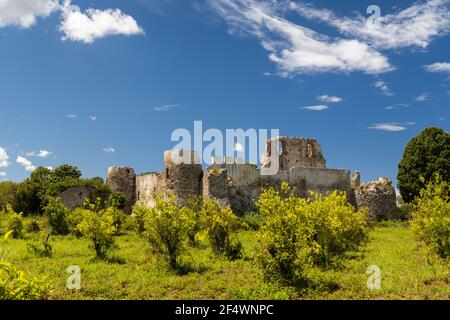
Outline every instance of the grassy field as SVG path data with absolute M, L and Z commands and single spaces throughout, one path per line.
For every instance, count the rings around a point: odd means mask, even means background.
M 133 233 L 125 234 L 117 238 L 118 248 L 115 253 L 116 261 L 108 263 L 93 259 L 94 254 L 87 241 L 70 236 L 52 236 L 53 258 L 38 258 L 27 251 L 27 243 L 38 238 L 37 234 L 29 234 L 26 239 L 12 240 L 0 240 L 0 248 L 5 260 L 12 262 L 30 275 L 45 276 L 53 287 L 53 293 L 50 299 L 450 299 L 450 272 L 448 266 L 429 256 L 425 247 L 416 241 L 411 231 L 405 223 L 392 223 L 376 226 L 370 234 L 370 241 L 362 252 L 352 254 L 342 265 L 330 270 L 311 270 L 309 287 L 300 289 L 265 283 L 253 259 L 258 245 L 255 231 L 240 231 L 239 236 L 244 246 L 244 258 L 233 262 L 228 261 L 213 254 L 208 247 L 190 249 L 183 257 L 183 268 L 177 273 L 167 271 L 148 251 L 145 241 Z M 66 268 L 72 264 L 81 267 L 81 290 L 77 291 L 68 290 L 65 286 L 67 278 Z M 366 286 L 368 275 L 365 271 L 369 265 L 378 265 L 381 269 L 382 275 L 381 290 L 369 290 Z

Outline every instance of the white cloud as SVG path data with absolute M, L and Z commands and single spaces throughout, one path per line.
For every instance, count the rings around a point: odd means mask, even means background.
M 88 117 L 91 122 L 95 122 L 97 119 L 97 117 L 95 116 L 90 116 Z
M 380 89 L 381 93 L 382 94 L 386 96 L 391 96 L 395 95 L 390 89 L 387 83 L 383 81 L 379 80 L 374 83 L 373 86 L 379 89 Z
M 391 110 L 403 108 L 408 108 L 409 106 L 408 104 L 400 103 L 395 103 L 397 104 L 390 105 L 384 108 L 387 110 Z
M 132 35 L 145 34 L 144 30 L 140 27 L 134 18 L 125 14 L 119 9 L 110 9 L 102 10 L 89 8 L 83 13 L 78 6 L 71 5 L 70 1 L 66 0 L 63 6 L 61 7 L 63 19 L 60 24 L 59 30 L 64 33 L 63 40 L 79 41 L 85 43 L 92 43 L 97 39 L 115 35 L 124 35 L 128 36 Z
M 16 26 L 22 28 L 28 28 L 32 26 L 36 23 L 38 17 L 46 17 L 58 10 L 59 6 L 58 0 L 0 0 L 0 27 L 11 26 Z
M 103 151 L 107 153 L 113 153 L 115 152 L 115 148 L 108 146 L 110 147 L 107 147 L 103 148 Z
M 6 177 L 7 175 L 7 173 L 5 172 L 0 172 L 0 177 Z
M 173 108 L 181 106 L 180 104 L 168 104 L 160 106 L 154 108 L 155 111 L 161 112 L 165 112 L 169 111 Z
M 34 156 L 42 158 L 46 158 L 52 154 L 52 152 L 47 150 L 41 150 L 38 152 L 32 151 L 25 154 L 28 156 Z
M 331 39 L 324 35 L 286 19 L 282 15 L 282 11 L 276 1 L 236 0 L 208 0 L 209 6 L 229 24 L 231 33 L 239 32 L 258 38 L 263 48 L 269 52 L 269 59 L 278 65 L 280 75 L 291 76 L 300 73 L 325 72 L 333 71 L 346 72 L 360 71 L 370 74 L 375 74 L 393 70 L 387 58 L 366 44 L 357 40 Z
M 450 63 L 446 62 L 437 62 L 439 63 L 434 63 L 429 65 L 425 65 L 424 67 L 428 72 L 437 73 L 439 72 L 446 73 L 450 74 Z
M 317 105 L 313 106 L 308 106 L 300 108 L 303 109 L 313 111 L 321 111 L 329 109 L 329 107 L 325 105 Z
M 343 99 L 339 97 L 335 96 L 322 95 L 317 98 L 319 101 L 331 103 L 338 103 L 342 101 L 343 101 Z
M 359 14 L 353 17 L 340 17 L 334 14 L 332 10 L 316 8 L 309 4 L 289 2 L 288 10 L 294 10 L 303 17 L 311 20 L 324 22 L 336 28 L 344 34 L 355 37 L 375 47 L 382 49 L 396 49 L 410 47 L 415 47 L 426 48 L 435 38 L 443 36 L 450 32 L 450 11 L 449 0 L 430 0 L 428 1 L 419 1 L 404 10 L 391 14 L 382 14 L 378 19 L 379 26 L 368 23 L 367 15 L 363 15 Z
M 4 167 L 8 167 L 9 165 L 9 161 L 8 163 L 9 157 L 9 156 L 5 149 L 1 147 L 0 148 L 0 168 Z
M 411 126 L 416 124 L 415 122 L 407 121 L 406 122 L 400 123 L 395 122 L 387 123 L 381 123 L 375 124 L 372 126 L 367 128 L 372 129 L 386 131 L 393 132 L 397 132 L 406 130 L 408 126 Z
M 369 127 L 369 129 L 373 129 L 378 130 L 393 132 L 403 131 L 407 129 L 406 126 L 395 123 L 381 123 L 377 124 L 372 125 L 374 126 Z
M 244 149 L 242 144 L 240 143 L 236 143 L 235 146 L 235 151 L 240 152 L 242 152 Z
M 419 102 L 423 102 L 429 100 L 429 95 L 427 93 L 423 93 L 421 94 L 413 99 L 415 99 L 415 100 Z
M 25 158 L 21 156 L 19 156 L 16 158 L 16 162 L 22 166 L 23 166 L 26 171 L 31 172 L 35 170 L 36 168 L 32 163 L 32 162 Z
M 74 119 L 78 118 L 78 115 L 74 114 L 67 114 L 66 117 L 70 119 Z

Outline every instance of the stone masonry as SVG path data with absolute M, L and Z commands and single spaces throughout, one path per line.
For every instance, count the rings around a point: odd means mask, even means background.
M 164 170 L 160 173 L 152 173 L 136 176 L 133 169 L 122 167 L 110 167 L 108 173 L 108 183 L 112 191 L 118 191 L 124 193 L 128 201 L 127 209 L 131 211 L 131 206 L 137 202 L 143 202 L 150 205 L 154 205 L 153 194 L 156 193 L 165 196 L 174 195 L 178 201 L 184 203 L 192 197 L 201 196 L 206 199 L 214 199 L 224 206 L 230 206 L 235 213 L 239 215 L 255 210 L 255 202 L 259 197 L 262 187 L 272 186 L 278 189 L 283 182 L 288 182 L 293 188 L 296 195 L 300 197 L 307 197 L 310 191 L 324 194 L 334 190 L 345 191 L 349 202 L 356 207 L 366 207 L 377 216 L 390 218 L 394 209 L 391 202 L 392 194 L 390 190 L 378 198 L 379 193 L 371 193 L 364 185 L 359 187 L 359 172 L 350 178 L 350 170 L 326 168 L 326 161 L 322 154 L 320 146 L 315 139 L 281 137 L 267 141 L 267 155 L 272 150 L 271 146 L 277 139 L 279 147 L 276 151 L 280 166 L 278 173 L 271 175 L 263 175 L 260 167 L 244 163 L 240 160 L 235 162 L 227 160 L 224 164 L 214 164 L 210 167 L 203 170 L 197 155 L 195 151 L 177 150 L 168 151 L 164 153 Z M 262 167 L 267 166 L 267 162 L 262 161 Z M 395 206 L 395 190 L 393 196 Z

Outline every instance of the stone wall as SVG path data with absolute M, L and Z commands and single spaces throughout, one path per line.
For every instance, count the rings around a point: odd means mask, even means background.
M 203 174 L 202 193 L 204 199 L 212 199 L 217 201 L 220 205 L 225 206 L 230 206 L 229 195 L 229 180 L 227 172 L 227 169 L 222 166 L 213 166 L 205 170 Z
M 136 202 L 142 202 L 146 203 L 151 206 L 154 205 L 154 201 L 153 197 L 154 191 L 158 194 L 164 194 L 163 185 L 163 175 L 160 173 L 148 173 L 150 174 L 141 175 L 136 177 Z
M 321 148 L 319 144 L 315 139 L 283 137 L 279 137 L 267 141 L 266 152 L 266 159 L 270 159 L 272 148 L 272 144 L 278 142 L 278 151 L 280 171 L 287 171 L 294 167 L 300 166 L 303 167 L 326 168 L 326 162 L 321 151 Z M 262 165 L 268 165 L 267 163 Z
M 85 203 L 86 199 L 90 199 L 90 191 L 88 187 L 84 186 L 78 186 L 80 187 L 76 187 L 66 190 L 67 191 L 61 193 L 60 197 L 61 199 L 61 203 L 65 206 L 70 209 L 74 209 L 75 208 L 80 207 Z
M 127 201 L 125 208 L 125 212 L 130 213 L 132 208 L 136 201 L 136 177 L 134 169 L 126 167 L 110 167 L 108 170 L 108 178 L 107 182 L 109 187 L 112 192 L 121 192 L 125 197 Z
M 387 220 L 395 218 L 397 208 L 396 201 L 396 195 L 395 190 L 390 179 L 386 178 L 379 178 L 378 180 L 365 183 L 360 186 L 356 191 L 357 204 L 358 208 L 367 208 L 369 219 L 375 221 Z

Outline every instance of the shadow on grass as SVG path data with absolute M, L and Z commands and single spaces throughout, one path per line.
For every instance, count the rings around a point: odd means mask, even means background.
M 181 276 L 193 273 L 203 274 L 211 269 L 209 266 L 202 264 L 194 263 L 191 261 L 182 260 L 177 263 L 177 267 L 173 270 L 176 274 Z
M 89 261 L 92 263 L 102 262 L 106 263 L 123 265 L 126 264 L 126 260 L 123 258 L 115 256 L 110 256 L 112 257 L 103 257 L 105 258 L 94 257 Z

